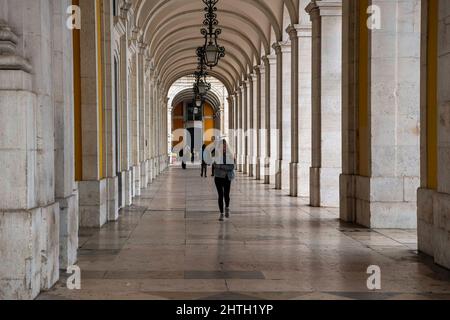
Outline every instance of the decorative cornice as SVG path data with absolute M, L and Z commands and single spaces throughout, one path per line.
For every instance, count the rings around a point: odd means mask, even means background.
M 4 20 L 0 20 L 0 70 L 21 70 L 31 74 L 32 68 L 30 63 L 23 57 L 18 54 L 17 49 L 17 43 L 19 42 L 19 38 L 13 32 Z

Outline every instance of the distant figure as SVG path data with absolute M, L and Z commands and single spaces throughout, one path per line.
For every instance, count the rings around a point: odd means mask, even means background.
M 186 163 L 184 161 L 184 151 L 182 148 L 179 153 L 179 157 L 181 158 L 182 162 L 182 169 L 185 170 L 186 168 Z
M 212 168 L 212 172 L 211 177 L 214 177 L 215 175 L 215 164 L 216 164 L 214 160 L 211 166 Z M 214 159 L 215 157 L 215 149 L 213 149 L 211 153 L 212 158 Z
M 195 149 L 193 148 L 191 152 L 191 163 L 193 164 L 195 161 Z
M 205 156 L 206 144 L 203 144 L 202 148 L 201 159 L 201 177 L 205 176 L 205 179 L 207 176 L 207 164 L 205 160 Z
M 216 148 L 215 173 L 215 184 L 218 192 L 219 200 L 218 198 L 220 212 L 220 216 L 219 221 L 224 221 L 224 217 L 229 219 L 230 215 L 230 199 L 231 183 L 235 176 L 234 171 L 235 167 L 234 156 L 228 149 L 226 140 L 225 139 L 221 141 L 222 145 Z M 225 202 L 225 209 L 224 206 L 224 200 Z

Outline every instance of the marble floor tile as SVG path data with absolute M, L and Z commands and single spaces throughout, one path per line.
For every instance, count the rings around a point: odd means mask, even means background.
M 165 300 L 169 299 L 254 300 L 352 300 L 357 299 L 402 300 L 450 300 L 450 271 L 437 266 L 430 258 L 417 253 L 416 230 L 371 230 L 339 221 L 339 210 L 335 208 L 309 208 L 307 199 L 288 197 L 285 192 L 238 174 L 231 193 L 231 220 L 218 222 L 217 196 L 213 178 L 201 178 L 198 169 L 181 170 L 177 168 L 170 168 L 136 199 L 133 206 L 121 210 L 119 221 L 109 223 L 101 229 L 80 229 L 78 264 L 81 269 L 82 290 L 67 290 L 66 285 L 67 275 L 63 272 L 57 286 L 37 297 L 42 300 L 61 299 L 108 299 Z M 373 264 L 381 268 L 381 290 L 372 291 L 367 288 L 367 268 Z

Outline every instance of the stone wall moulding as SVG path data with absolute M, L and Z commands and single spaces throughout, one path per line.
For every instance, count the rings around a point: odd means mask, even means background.
M 4 20 L 0 20 L 0 70 L 21 70 L 31 74 L 32 68 L 30 63 L 24 58 L 17 53 L 17 45 L 19 38 L 15 35 L 11 29 Z
M 320 16 L 338 16 L 342 15 L 342 1 L 328 1 L 314 0 L 310 2 L 310 3 L 305 9 L 305 11 L 309 14 L 314 15 L 312 14 L 317 14 Z

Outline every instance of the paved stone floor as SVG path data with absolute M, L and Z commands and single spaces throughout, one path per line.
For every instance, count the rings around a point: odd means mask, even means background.
M 258 182 L 239 175 L 232 188 L 232 219 L 221 224 L 218 220 L 216 194 L 212 178 L 200 178 L 199 170 L 171 168 L 137 199 L 133 207 L 123 210 L 119 222 L 110 223 L 100 230 L 81 229 L 80 239 L 79 266 L 82 271 L 81 290 L 67 290 L 66 285 L 66 273 L 61 274 L 61 281 L 50 291 L 40 295 L 38 299 L 450 299 L 450 272 L 434 265 L 429 258 L 416 254 L 416 231 L 392 230 L 369 230 L 338 222 L 338 209 L 320 209 L 308 207 L 303 199 L 291 198 Z M 371 265 L 379 265 L 382 273 L 382 291 L 370 292 L 367 288 L 366 268 Z

